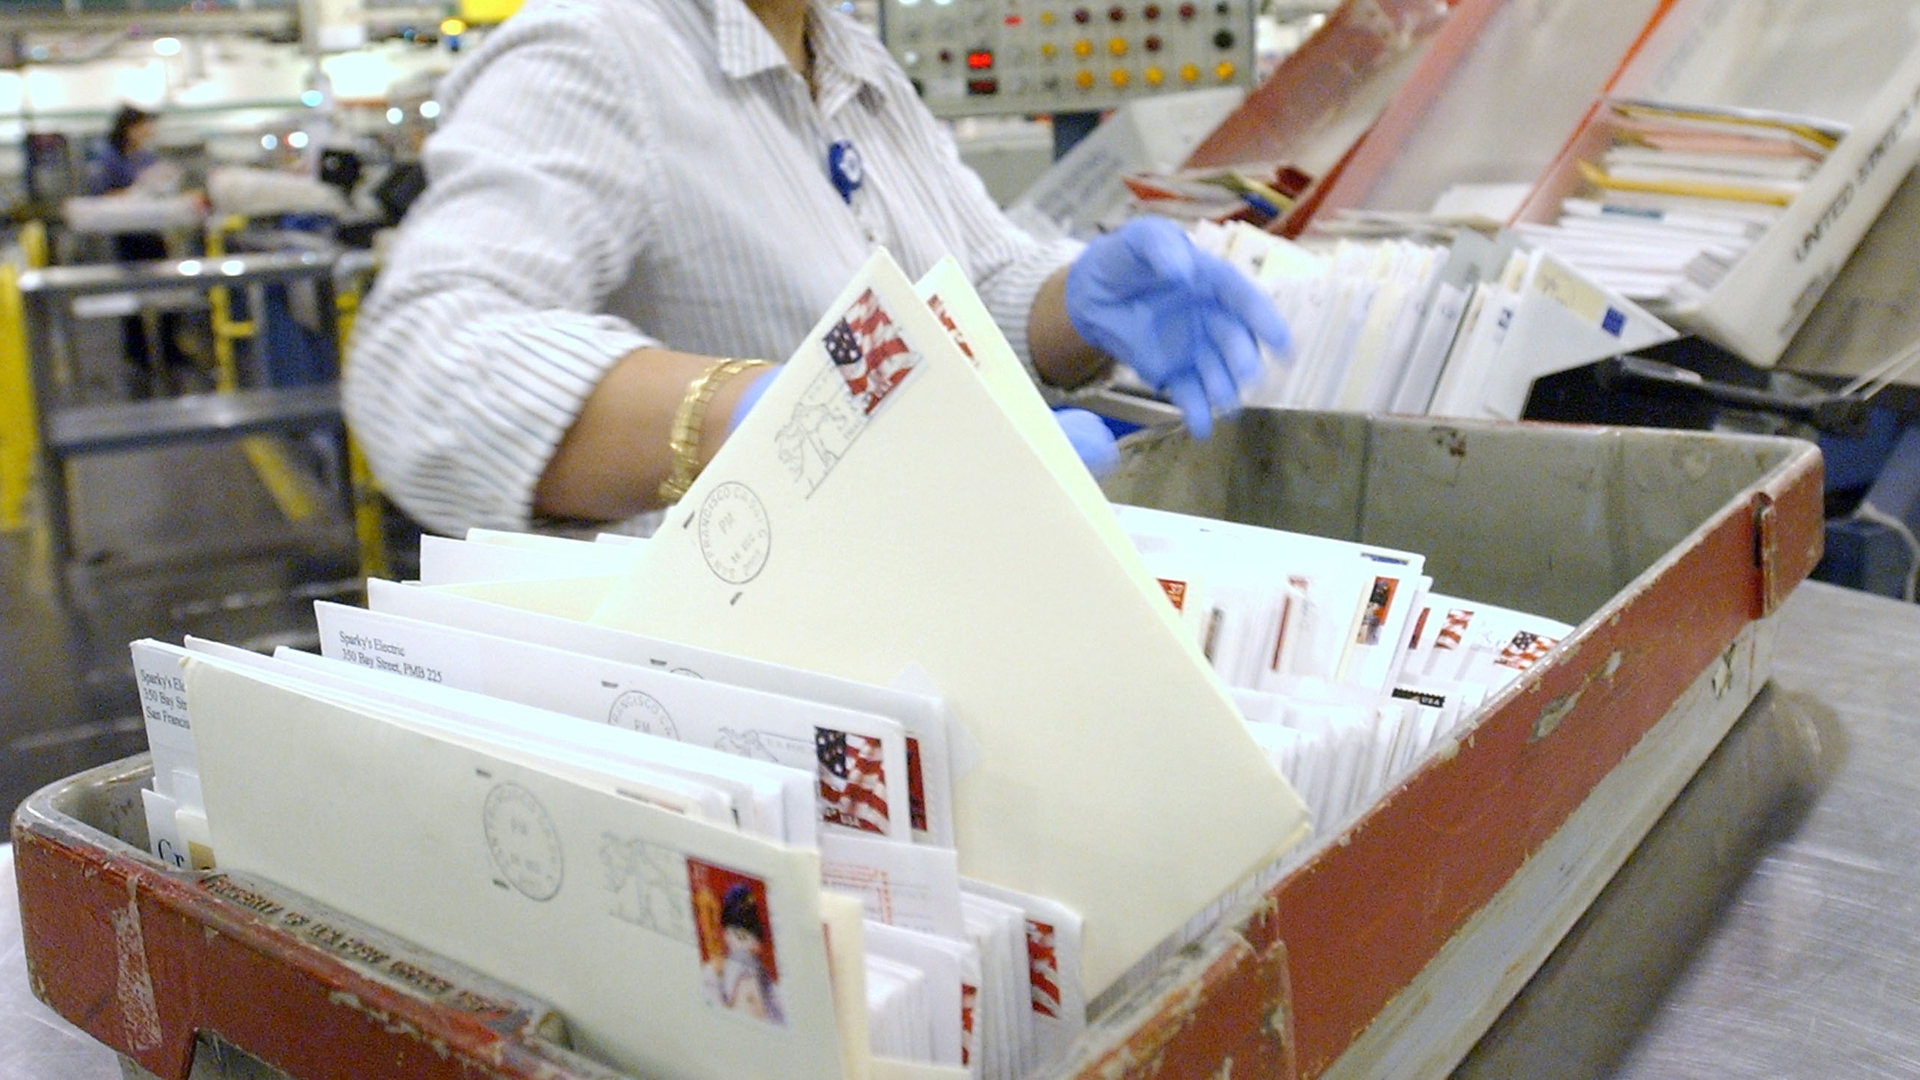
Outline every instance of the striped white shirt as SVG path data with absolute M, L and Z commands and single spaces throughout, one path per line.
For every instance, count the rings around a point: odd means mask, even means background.
M 594 386 L 622 355 L 648 344 L 708 355 L 787 357 L 876 245 L 884 245 L 912 277 L 950 253 L 960 261 L 1017 352 L 1025 358 L 1027 317 L 1040 284 L 1079 250 L 1073 243 L 1039 243 L 1005 219 L 881 45 L 858 25 L 815 0 L 809 27 L 817 92 L 814 96 L 742 0 L 533 0 L 446 79 L 441 127 L 424 151 L 429 187 L 404 221 L 357 326 L 344 386 L 347 417 L 385 491 L 426 527 L 457 533 L 469 526 L 526 527 L 536 480 Z M 828 147 L 850 141 L 863 163 L 864 181 L 848 205 L 830 182 Z

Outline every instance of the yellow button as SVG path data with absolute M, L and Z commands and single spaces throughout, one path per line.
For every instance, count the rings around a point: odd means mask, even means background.
M 1148 84 L 1155 87 L 1159 86 L 1164 82 L 1165 74 L 1163 70 L 1157 66 L 1149 66 L 1144 73 L 1144 78 Z
M 1053 11 L 1048 10 L 1040 12 L 1039 20 L 1043 26 L 1053 26 L 1056 21 L 1056 17 Z
M 1118 88 L 1123 88 L 1127 86 L 1130 80 L 1130 73 L 1125 69 L 1114 69 L 1110 74 L 1110 78 L 1114 86 Z
M 1196 65 L 1189 63 L 1181 66 L 1179 73 L 1182 80 L 1190 83 L 1196 81 L 1199 76 L 1199 71 Z
M 1092 51 L 1093 47 L 1090 41 L 1086 39 L 1079 39 L 1074 44 L 1073 49 L 1076 56 L 1083 58 L 1090 56 Z
M 1093 74 L 1089 71 L 1085 70 L 1081 70 L 1076 74 L 1075 79 L 1076 84 L 1082 89 L 1091 89 L 1095 81 Z
M 1057 46 L 1052 42 L 1045 42 L 1040 47 L 1040 52 L 1043 57 L 1047 59 L 1053 59 L 1057 53 Z
M 1215 72 L 1219 80 L 1223 82 L 1230 81 L 1234 76 L 1236 69 L 1234 64 L 1229 61 L 1222 61 L 1216 67 Z
M 1122 56 L 1126 54 L 1128 50 L 1128 44 L 1126 40 L 1122 38 L 1116 37 L 1109 41 L 1108 46 L 1110 53 L 1115 56 Z

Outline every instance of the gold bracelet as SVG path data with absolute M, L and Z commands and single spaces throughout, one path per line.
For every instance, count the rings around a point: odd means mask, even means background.
M 671 459 L 668 475 L 657 490 L 662 503 L 674 503 L 683 497 L 701 471 L 699 456 L 706 410 L 722 384 L 742 372 L 770 366 L 765 360 L 725 358 L 712 363 L 690 383 L 676 411 L 669 437 Z

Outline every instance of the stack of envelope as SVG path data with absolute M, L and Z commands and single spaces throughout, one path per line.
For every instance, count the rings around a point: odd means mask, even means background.
M 1770 111 L 1710 107 L 1631 99 L 1607 101 L 1598 119 L 1606 131 L 1604 148 L 1590 159 L 1576 162 L 1582 182 L 1580 194 L 1563 201 L 1556 223 L 1520 226 L 1523 232 L 1605 284 L 1657 310 L 1699 303 L 1739 262 L 1806 187 L 1847 129 L 1830 121 Z
M 574 1047 L 615 1066 L 662 1077 L 1022 1077 L 1065 1054 L 1088 1020 L 1236 899 L 1274 878 L 1310 827 L 1359 813 L 1481 702 L 1549 650 L 1567 626 L 1435 595 L 1418 554 L 1107 504 L 956 266 L 946 263 L 915 287 L 881 254 L 860 274 L 654 538 L 572 539 L 476 529 L 463 538 L 423 537 L 418 582 L 369 581 L 366 608 L 317 602 L 318 655 L 282 647 L 270 658 L 204 640 L 132 646 L 156 762 L 148 829 L 159 858 L 267 878 L 547 999 L 567 1018 Z
M 136 666 L 179 721 L 149 797 L 156 852 L 273 880 L 548 999 L 569 1019 L 576 1047 L 619 1067 L 665 1076 L 861 1076 L 914 1068 L 1014 1077 L 1061 1053 L 1085 1024 L 1088 998 L 1110 987 L 1200 908 L 1286 851 L 1307 831 L 1305 809 L 1251 735 L 957 266 L 946 263 L 917 287 L 880 254 L 846 291 L 654 539 L 629 545 L 490 534 L 424 541 L 420 585 L 370 582 L 368 609 L 317 604 L 322 653 L 259 657 L 208 642 L 135 644 Z
M 1543 376 L 1673 339 L 1678 333 L 1627 297 L 1550 250 L 1515 232 L 1488 237 L 1468 228 L 1449 228 L 1447 240 L 1428 235 L 1289 241 L 1239 223 L 1201 223 L 1192 230 L 1197 245 L 1228 260 L 1264 288 L 1288 322 L 1293 336 L 1291 357 L 1273 358 L 1264 381 L 1243 395 L 1248 405 L 1503 419 L 1519 419 L 1534 381 Z

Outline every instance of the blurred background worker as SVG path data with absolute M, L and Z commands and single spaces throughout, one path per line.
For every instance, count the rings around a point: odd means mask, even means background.
M 472 525 L 519 527 L 538 517 L 614 521 L 673 500 L 755 398 L 770 372 L 728 358 L 785 359 L 878 245 L 915 278 L 952 254 L 1035 379 L 1062 389 L 1088 383 L 1118 359 L 1178 405 L 1200 435 L 1261 369 L 1261 345 L 1284 352 L 1287 331 L 1266 297 L 1225 264 L 1198 252 L 1174 224 L 1139 220 L 1090 244 L 1037 241 L 1004 217 L 884 48 L 864 29 L 818 0 L 533 0 L 458 68 L 443 87 L 441 128 L 424 149 L 429 186 L 399 231 L 360 323 L 344 386 L 349 419 L 387 493 L 427 527 L 456 532 Z M 1115 459 L 1111 437 L 1097 419 L 1083 413 L 1063 421 L 1083 459 L 1098 470 Z M 702 433 L 696 445 L 671 446 L 675 414 L 692 414 Z
M 100 152 L 87 178 L 86 193 L 93 196 L 112 195 L 170 194 L 179 182 L 178 170 L 160 164 L 152 146 L 157 132 L 158 116 L 125 103 L 116 111 Z M 168 392 L 174 374 L 186 371 L 191 364 L 176 340 L 180 329 L 177 315 L 165 311 L 156 317 L 151 339 L 146 319 L 137 314 L 125 316 L 121 322 L 124 354 L 132 368 L 131 395 L 140 399 Z M 114 258 L 124 263 L 168 258 L 165 236 L 157 232 L 121 232 L 112 237 Z

